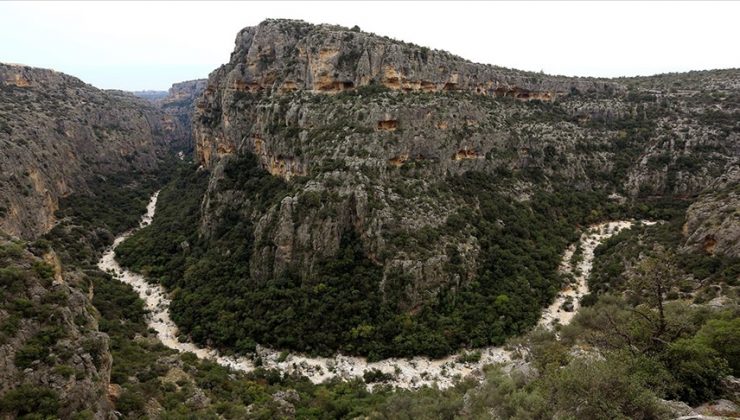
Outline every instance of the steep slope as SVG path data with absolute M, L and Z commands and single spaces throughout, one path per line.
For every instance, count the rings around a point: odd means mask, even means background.
M 196 340 L 247 352 L 256 342 L 323 353 L 338 349 L 377 357 L 423 353 L 438 356 L 460 346 L 495 344 L 534 325 L 539 311 L 563 284 L 556 271 L 559 255 L 575 234 L 575 226 L 624 215 L 660 216 L 663 201 L 689 202 L 738 162 L 738 70 L 618 80 L 555 77 L 471 63 L 452 55 L 340 27 L 274 19 L 239 32 L 230 62 L 212 73 L 196 113 L 194 128 L 198 163 L 211 174 L 206 184 L 202 172 L 184 178 L 163 193 L 162 204 L 170 215 L 117 249 L 122 261 L 179 290 L 173 301 L 173 319 Z
M 30 246 L 37 256 L 27 250 L 28 244 L 11 240 L 0 234 L 0 291 L 3 303 L 0 309 L 0 412 L 4 415 L 34 414 L 52 418 L 69 418 L 84 411 L 99 418 L 107 418 L 112 408 L 107 396 L 112 363 L 108 336 L 98 331 L 97 313 L 91 306 L 85 292 L 92 293 L 92 286 L 83 272 L 65 272 L 53 250 Z
M 736 167 L 735 170 L 719 178 L 701 195 L 699 199 L 688 208 L 685 223 L 682 228 L 682 232 L 686 240 L 684 250 L 711 255 L 724 255 L 730 257 L 740 258 L 740 168 Z
M 0 165 L 2 172 L 0 179 L 0 229 L 14 235 L 30 238 L 43 234 L 53 227 L 60 198 L 89 191 L 89 182 L 101 176 L 126 172 L 152 172 L 158 169 L 158 160 L 181 133 L 182 129 L 166 119 L 165 115 L 146 101 L 120 91 L 101 91 L 73 77 L 49 70 L 13 65 L 0 64 Z
M 49 70 L 0 63 L 0 269 L 0 371 L 0 415 L 11 418 L 28 414 L 50 418 L 110 418 L 114 413 L 108 390 L 113 362 L 109 337 L 98 328 L 99 315 L 92 305 L 96 284 L 107 279 L 107 275 L 93 269 L 97 256 L 116 234 L 134 225 L 151 191 L 165 179 L 174 157 L 168 157 L 176 144 L 188 142 L 179 121 L 168 121 L 166 114 L 146 101 L 120 91 L 101 91 L 73 77 Z
M 297 21 L 269 20 L 256 27 L 245 28 L 237 35 L 236 46 L 230 61 L 211 75 L 199 113 L 201 123 L 196 128 L 199 157 L 207 167 L 219 156 L 247 145 L 255 149 L 255 138 L 241 138 L 250 131 L 260 131 L 263 127 L 242 126 L 239 118 L 230 118 L 238 101 L 253 94 L 271 97 L 287 95 L 292 92 L 337 93 L 369 86 L 381 86 L 394 91 L 432 93 L 461 91 L 492 97 L 507 97 L 525 100 L 537 99 L 550 101 L 571 91 L 611 91 L 621 86 L 596 80 L 580 80 L 548 76 L 471 63 L 443 51 L 437 51 L 335 26 L 325 25 L 316 26 Z M 392 130 L 398 121 L 387 108 L 368 116 L 371 129 Z M 434 121 L 449 125 L 449 114 L 448 121 Z

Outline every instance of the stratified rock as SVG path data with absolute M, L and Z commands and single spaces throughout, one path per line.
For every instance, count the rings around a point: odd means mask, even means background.
M 572 91 L 613 91 L 623 89 L 621 85 L 595 79 L 557 77 L 473 63 L 443 51 L 434 50 L 332 25 L 312 25 L 301 21 L 285 20 L 268 20 L 255 27 L 248 27 L 238 33 L 230 62 L 216 70 L 210 75 L 203 99 L 198 105 L 197 118 L 202 122 L 195 127 L 198 159 L 209 168 L 220 157 L 234 152 L 243 140 L 239 130 L 219 130 L 228 128 L 234 118 L 226 115 L 238 98 L 255 94 L 281 96 L 300 91 L 329 94 L 356 90 L 361 87 L 381 86 L 394 91 L 409 93 L 467 92 L 490 97 L 508 97 L 524 101 L 534 100 L 551 101 Z M 373 119 L 379 131 L 393 131 L 409 118 L 400 119 L 393 109 L 384 108 Z M 460 160 L 478 156 L 477 151 L 463 148 Z M 442 129 L 450 124 L 442 119 L 436 125 Z M 257 137 L 246 138 L 257 148 Z M 277 165 L 295 165 L 282 160 Z

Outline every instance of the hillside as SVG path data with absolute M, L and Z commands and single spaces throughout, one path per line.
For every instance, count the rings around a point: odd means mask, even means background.
M 339 350 L 377 358 L 423 354 L 439 357 L 461 347 L 500 344 L 505 338 L 528 330 L 564 283 L 556 271 L 561 252 L 576 236 L 576 227 L 618 217 L 677 218 L 707 188 L 738 165 L 738 71 L 732 70 L 613 80 L 555 77 L 471 63 L 446 53 L 340 27 L 272 19 L 239 32 L 230 62 L 212 73 L 197 108 L 194 126 L 197 160 L 211 175 L 185 178 L 162 195 L 172 220 L 161 220 L 116 251 L 123 262 L 178 290 L 173 303 L 173 319 L 197 341 L 239 351 L 249 351 L 255 343 L 324 354 Z M 690 223 L 684 235 L 691 238 L 698 224 Z M 725 229 L 715 234 L 724 242 Z
M 89 192 L 91 182 L 113 174 L 154 172 L 158 170 L 159 161 L 177 137 L 180 123 L 166 120 L 164 114 L 145 101 L 120 91 L 102 91 L 75 78 L 55 71 L 16 65 L 0 64 L 0 165 L 3 169 L 0 179 L 0 228 L 7 233 L 27 238 L 33 238 L 49 231 L 56 222 L 55 212 L 59 209 L 59 200 L 70 195 Z
M 52 70 L 0 63 L 0 418 L 368 418 L 658 418 L 688 416 L 740 416 L 740 322 L 738 300 L 740 273 L 740 70 L 731 69 L 612 79 L 562 77 L 473 63 L 451 54 L 348 28 L 286 20 L 269 20 L 239 31 L 230 60 L 203 80 L 175 83 L 167 93 L 104 91 Z
M 114 235 L 133 227 L 137 223 L 150 192 L 165 181 L 173 160 L 171 152 L 184 130 L 180 122 L 167 122 L 165 114 L 147 102 L 124 92 L 99 90 L 73 77 L 50 70 L 0 63 L 0 164 L 3 168 L 0 180 L 0 292 L 2 299 L 0 306 L 0 363 L 2 367 L 0 410 L 4 415 L 56 417 L 109 418 L 114 410 L 109 391 L 113 361 L 110 336 L 99 328 L 100 315 L 93 305 L 94 295 L 101 293 L 100 282 L 107 278 L 104 273 L 91 269 L 104 247 L 110 244 Z

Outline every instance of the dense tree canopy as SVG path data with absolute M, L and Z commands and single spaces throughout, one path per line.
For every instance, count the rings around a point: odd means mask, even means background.
M 524 332 L 537 322 L 542 307 L 552 299 L 562 282 L 556 270 L 564 246 L 577 237 L 575 226 L 598 221 L 619 212 L 601 193 L 575 191 L 564 186 L 559 192 L 536 191 L 529 201 L 512 200 L 501 192 L 501 177 L 473 172 L 447 180 L 441 191 L 468 203 L 465 211 L 451 215 L 433 236 L 469 228 L 481 245 L 476 277 L 459 288 L 443 287 L 434 299 L 411 312 L 402 309 L 404 272 L 387 272 L 385 293 L 381 290 L 382 268 L 368 258 L 358 234 L 350 227 L 346 227 L 338 255 L 317 260 L 309 280 L 290 269 L 265 283 L 251 280 L 249 263 L 254 246 L 252 214 L 261 214 L 290 193 L 290 186 L 261 169 L 253 154 L 231 159 L 218 186 L 223 191 L 237 191 L 249 208 L 227 208 L 209 239 L 198 234 L 202 198 L 208 173 L 184 169 L 161 193 L 154 224 L 136 233 L 116 250 L 120 261 L 175 291 L 171 312 L 180 329 L 198 343 L 210 342 L 223 349 L 249 353 L 256 343 L 326 355 L 338 350 L 378 358 L 424 354 L 439 358 L 463 346 L 476 347 L 503 343 L 504 338 Z M 303 197 L 295 206 L 312 206 L 310 200 Z M 454 251 L 448 269 L 456 271 Z

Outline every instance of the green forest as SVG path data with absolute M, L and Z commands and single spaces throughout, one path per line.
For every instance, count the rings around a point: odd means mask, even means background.
M 468 203 L 467 211 L 449 216 L 440 233 L 471 229 L 482 245 L 477 277 L 459 290 L 441 290 L 436 300 L 411 314 L 399 309 L 399 296 L 392 293 L 382 297 L 379 285 L 383 275 L 381 267 L 368 259 L 356 232 L 349 228 L 343 234 L 340 254 L 317 262 L 312 279 L 304 280 L 293 270 L 263 283 L 251 281 L 249 262 L 253 247 L 253 214 L 261 214 L 291 192 L 291 186 L 261 169 L 254 155 L 249 154 L 230 160 L 219 183 L 222 189 L 237 191 L 247 197 L 248 209 L 232 209 L 222 216 L 212 238 L 204 239 L 198 234 L 201 204 L 208 180 L 208 173 L 184 167 L 160 193 L 155 220 L 116 249 L 118 261 L 173 290 L 172 315 L 182 332 L 198 343 L 208 342 L 228 352 L 250 353 L 256 343 L 313 354 L 328 355 L 338 351 L 366 356 L 372 360 L 396 356 L 426 355 L 440 358 L 461 348 L 503 344 L 506 338 L 525 332 L 536 324 L 542 307 L 549 303 L 563 282 L 556 271 L 563 248 L 578 237 L 577 226 L 622 216 L 628 211 L 608 202 L 602 193 L 577 191 L 564 187 L 555 192 L 537 191 L 527 204 L 511 200 L 501 193 L 501 176 L 473 172 L 447 180 L 443 194 L 454 194 Z M 401 290 L 405 281 L 402 273 L 387 277 L 388 290 Z

